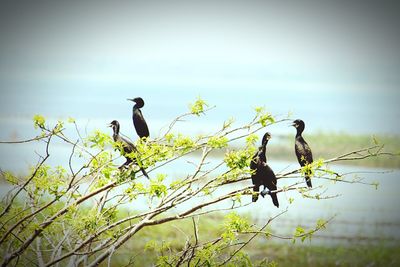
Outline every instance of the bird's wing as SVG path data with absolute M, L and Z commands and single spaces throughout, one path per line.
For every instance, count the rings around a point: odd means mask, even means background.
M 313 161 L 312 153 L 310 148 L 307 143 L 303 140 L 302 141 L 296 140 L 295 145 L 295 149 L 296 155 L 301 166 L 312 163 Z
M 135 148 L 134 144 L 125 138 L 121 137 L 119 138 L 121 138 L 121 142 L 123 145 L 124 149 L 126 153 L 130 153 L 134 151 L 135 149 Z
M 276 176 L 273 170 L 266 164 L 265 165 L 265 174 L 266 184 L 268 188 L 268 189 L 272 190 L 276 190 L 277 181 Z
M 135 129 L 137 133 L 140 137 L 149 136 L 149 132 L 147 124 L 140 110 L 141 109 L 137 109 L 135 110 L 134 110 L 132 118 L 133 118 L 133 122 Z
M 252 170 L 256 170 L 257 168 L 258 162 L 259 160 L 258 153 L 255 153 L 252 158 L 250 164 L 250 169 Z
M 305 153 L 304 157 L 308 165 L 309 164 L 313 162 L 313 160 L 312 152 L 308 144 L 306 143 L 308 142 L 304 142 L 304 148 L 303 148 L 305 152 Z

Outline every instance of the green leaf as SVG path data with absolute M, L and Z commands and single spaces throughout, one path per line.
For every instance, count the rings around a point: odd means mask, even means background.
M 258 116 L 265 110 L 265 107 L 263 107 L 257 106 L 259 107 L 255 107 L 254 109 L 256 113 L 257 117 Z
M 199 96 L 195 102 L 196 103 L 190 104 L 189 103 L 190 112 L 195 115 L 200 116 L 200 114 L 204 112 L 204 107 L 209 105 L 203 100 Z
M 232 118 L 230 118 L 226 121 L 224 121 L 223 126 L 223 128 L 224 130 L 230 127 L 231 127 L 232 123 L 233 124 L 235 120 L 232 116 Z
M 165 135 L 165 138 L 168 143 L 172 141 L 173 141 L 174 135 L 173 133 L 169 133 Z
M 225 229 L 227 229 L 227 231 L 238 233 L 247 231 L 251 229 L 250 222 L 249 224 L 248 220 L 243 217 L 242 217 L 235 212 L 232 212 L 225 216 L 225 221 L 224 226 L 225 224 Z
M 225 153 L 224 161 L 229 168 L 233 169 L 237 168 L 242 169 L 248 167 L 250 164 L 251 156 L 254 152 L 255 151 L 247 150 L 239 150 L 235 151 L 229 151 Z
M 182 186 L 182 182 L 184 182 L 180 179 L 178 179 L 170 183 L 170 188 L 174 190 L 175 189 L 180 188 L 178 187 Z
M 74 118 L 70 117 L 69 117 L 67 121 L 69 123 L 75 123 L 76 122 Z
M 44 129 L 45 125 L 44 125 L 46 120 L 45 119 L 42 115 L 37 114 L 35 115 L 34 115 L 33 119 L 34 123 L 34 127 L 35 129 L 39 128 Z
M 379 141 L 375 135 L 373 135 L 372 138 L 374 144 L 377 145 L 379 144 Z
M 268 122 L 272 124 L 273 123 L 275 123 L 275 120 L 273 116 L 269 113 L 265 111 L 265 107 L 257 107 L 255 108 L 256 114 L 257 119 L 258 117 L 258 123 L 260 123 L 263 127 L 267 126 Z
M 18 183 L 18 178 L 10 172 L 8 171 L 4 171 L 6 172 L 3 172 L 4 177 L 6 180 L 7 181 L 12 184 L 15 185 L 19 184 Z
M 92 134 L 87 137 L 86 140 L 89 144 L 91 148 L 95 148 L 104 149 L 106 145 L 111 145 L 113 142 L 110 136 L 98 130 L 95 130 Z M 117 148 L 121 150 L 122 146 L 122 144 L 117 143 L 113 143 L 117 146 Z
M 179 134 L 177 138 L 174 141 L 174 149 L 181 149 L 183 154 L 189 151 L 196 146 L 196 143 L 188 136 L 186 136 Z
M 372 182 L 372 184 L 375 188 L 375 190 L 378 190 L 379 184 L 379 182 L 375 181 L 376 182 Z
M 150 183 L 150 187 L 149 191 L 150 195 L 158 197 L 165 196 L 167 193 L 167 188 L 163 183 L 164 178 L 165 180 L 166 175 L 164 174 L 158 174 L 155 180 L 151 180 Z
M 271 114 L 265 114 L 261 115 L 258 121 L 263 127 L 267 126 L 268 122 L 271 123 L 271 124 L 275 122 L 275 120 L 272 116 Z
M 227 137 L 223 136 L 222 137 L 212 136 L 212 138 L 211 136 L 207 142 L 207 144 L 209 147 L 218 149 L 223 148 L 228 146 L 228 141 L 229 141 Z
M 259 138 L 258 135 L 254 134 L 251 134 L 247 136 L 246 139 L 246 144 L 248 147 L 253 146 L 255 145 Z
M 304 228 L 303 228 L 299 226 L 297 226 L 295 230 L 294 237 L 295 238 L 301 238 L 302 243 L 304 241 L 303 236 L 304 238 L 303 234 L 304 236 L 305 232 Z M 295 240 L 294 238 L 293 240 Z
M 157 244 L 155 240 L 151 240 L 149 241 L 145 244 L 144 249 L 145 251 L 150 250 L 154 251 L 157 246 Z
M 317 224 L 316 228 L 319 229 L 325 229 L 326 227 L 327 221 L 323 219 L 319 219 L 317 220 Z

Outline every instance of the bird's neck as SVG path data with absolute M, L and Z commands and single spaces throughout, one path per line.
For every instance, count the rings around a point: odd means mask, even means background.
M 134 106 L 132 111 L 132 115 L 135 116 L 141 115 L 142 114 L 140 108 Z
M 261 146 L 261 151 L 264 155 L 266 152 L 266 144 L 265 144 Z
M 267 143 L 263 144 L 259 149 L 259 157 L 264 161 L 266 161 L 266 147 Z
M 304 129 L 301 128 L 297 128 L 296 138 L 297 137 L 301 137 L 302 133 Z
M 113 129 L 113 137 L 117 137 L 119 134 L 119 126 L 115 126 Z

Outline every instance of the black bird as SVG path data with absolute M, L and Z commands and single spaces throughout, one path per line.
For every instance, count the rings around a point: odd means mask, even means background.
M 292 122 L 294 123 L 291 125 L 295 127 L 297 131 L 295 139 L 295 152 L 299 163 L 302 167 L 313 162 L 313 159 L 312 152 L 309 146 L 302 136 L 302 132 L 303 132 L 305 128 L 305 124 L 302 120 L 298 119 Z M 305 175 L 305 179 L 308 187 L 312 188 L 311 178 L 310 177 L 311 173 L 307 172 Z
M 133 160 L 125 155 L 126 154 L 133 153 L 131 152 L 136 151 L 136 147 L 130 141 L 119 135 L 120 128 L 120 124 L 117 120 L 113 120 L 108 127 L 112 127 L 113 131 L 113 140 L 116 142 L 121 144 L 124 154 L 123 152 L 125 159 L 126 157 L 126 162 L 118 168 L 120 169 L 128 165 L 133 162 Z M 141 172 L 142 170 L 143 175 L 147 177 L 149 180 L 149 177 L 147 173 L 144 169 L 145 168 L 140 167 Z
M 268 166 L 266 156 L 266 146 L 268 142 L 272 135 L 268 132 L 263 135 L 262 144 L 259 148 L 257 152 L 253 157 L 250 164 L 250 169 L 254 171 L 251 177 L 254 186 L 252 190 L 258 194 L 253 194 L 252 201 L 255 202 L 258 200 L 258 196 L 259 188 L 262 184 L 264 186 L 264 190 L 260 193 L 263 197 L 269 193 L 272 199 L 273 203 L 276 207 L 279 207 L 279 204 L 276 193 L 271 193 L 267 191 L 267 187 L 270 191 L 277 190 L 277 180 L 275 175 L 272 169 Z
M 135 104 L 133 107 L 132 113 L 132 117 L 133 123 L 137 133 L 140 138 L 146 137 L 147 139 L 149 136 L 149 129 L 140 109 L 144 106 L 144 101 L 141 97 L 137 97 L 133 99 L 127 99 L 127 100 L 135 102 Z

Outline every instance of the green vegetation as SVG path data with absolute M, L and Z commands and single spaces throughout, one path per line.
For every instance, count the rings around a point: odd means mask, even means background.
M 0 143 L 19 144 L 34 142 L 44 146 L 27 175 L 18 176 L 12 172 L 0 170 L 2 180 L 10 192 L 2 200 L 0 207 L 0 261 L 2 265 L 73 266 L 95 266 L 107 264 L 118 267 L 126 264 L 162 266 L 275 266 L 279 264 L 310 265 L 311 256 L 300 257 L 309 253 L 301 244 L 310 244 L 318 231 L 322 231 L 331 220 L 319 219 L 306 227 L 295 223 L 283 237 L 273 232 L 275 219 L 286 214 L 290 207 L 259 225 L 252 217 L 238 214 L 235 210 L 252 204 L 247 196 L 252 194 L 250 162 L 257 149 L 258 135 L 271 125 L 285 122 L 288 118 L 276 119 L 262 108 L 256 108 L 254 117 L 243 125 L 232 127 L 232 118 L 224 122 L 219 130 L 208 135 L 188 136 L 174 131 L 175 123 L 182 123 L 187 119 L 205 115 L 211 107 L 199 97 L 188 111 L 174 119 L 166 129 L 153 139 L 138 139 L 133 142 L 136 148 L 130 153 L 124 155 L 136 162 L 125 169 L 119 168 L 121 157 L 121 144 L 112 140 L 110 134 L 96 130 L 83 137 L 74 119 L 52 123 L 40 115 L 35 115 L 32 122 L 37 136 L 27 140 Z M 331 162 L 358 162 L 370 157 L 374 162 L 387 155 L 393 155 L 395 141 L 387 140 L 390 150 L 384 149 L 375 139 L 373 146 L 351 140 L 341 147 L 336 144 L 340 141 L 327 136 L 336 150 L 329 151 L 336 157 L 345 152 L 349 154 L 330 160 L 318 160 L 302 168 L 298 167 L 278 174 L 279 178 L 287 177 L 299 180 L 274 191 L 278 194 L 293 191 L 291 202 L 298 196 L 322 201 L 320 194 L 309 194 L 309 189 L 304 187 L 302 177 L 306 171 L 328 180 L 358 184 L 359 180 L 351 180 L 337 170 L 325 168 Z M 69 157 L 55 166 L 49 160 L 54 142 L 61 142 L 70 148 Z M 329 158 L 328 152 L 321 150 L 324 137 L 307 138 L 314 150 L 315 158 Z M 361 264 L 374 262 L 391 264 L 390 253 L 383 255 L 380 262 L 374 252 L 371 258 L 359 257 L 365 259 Z M 277 138 L 277 142 L 268 147 L 270 157 L 278 158 L 284 149 L 279 148 L 283 143 Z M 180 170 L 181 174 L 175 175 L 171 171 L 189 158 L 194 168 Z M 293 136 L 287 137 L 286 143 L 288 154 L 293 155 Z M 209 156 L 222 150 L 225 154 L 210 162 Z M 237 149 L 229 148 L 237 141 L 244 145 Z M 141 167 L 150 175 L 148 179 L 142 175 Z M 77 132 L 71 133 L 65 129 L 72 126 Z M 326 183 L 321 190 L 328 189 L 330 185 Z M 374 183 L 362 182 L 374 187 Z M 200 157 L 191 157 L 196 152 Z M 369 255 L 361 250 L 360 255 Z M 320 261 L 315 255 L 315 263 Z M 332 254 L 340 256 L 335 250 Z M 326 247 L 326 253 L 331 253 Z
M 282 267 L 300 266 L 319 267 L 339 266 L 344 267 L 369 266 L 399 266 L 400 262 L 400 246 L 394 247 L 388 246 L 372 245 L 368 246 L 364 245 L 340 246 L 333 247 L 323 246 L 315 246 L 309 245 L 295 246 L 273 243 L 259 248 L 259 250 L 268 255 L 268 259 L 277 263 L 277 266 Z
M 358 244 L 354 242 L 348 244 L 332 246 L 326 245 L 314 245 L 306 240 L 304 243 L 300 242 L 293 243 L 291 240 L 283 240 L 279 241 L 260 235 L 245 247 L 242 252 L 248 255 L 250 264 L 246 266 L 277 266 L 281 267 L 302 266 L 322 267 L 331 266 L 399 266 L 400 262 L 400 246 L 395 246 L 379 242 L 367 244 Z M 148 230 L 138 233 L 136 241 L 128 241 L 115 255 L 112 262 L 114 266 L 123 266 L 131 262 L 132 266 L 148 266 L 151 262 L 155 262 L 159 256 L 167 256 L 183 249 L 187 241 L 194 243 L 195 241 L 193 225 L 192 220 L 186 219 L 173 224 L 159 225 L 152 228 L 151 231 Z M 224 231 L 223 225 L 224 217 L 220 215 L 203 216 L 198 222 L 198 242 L 200 243 L 222 234 Z M 245 241 L 251 237 L 248 235 L 244 235 L 240 238 Z M 231 253 L 234 249 L 232 248 L 224 252 L 227 254 Z M 250 227 L 245 222 L 241 227 Z

